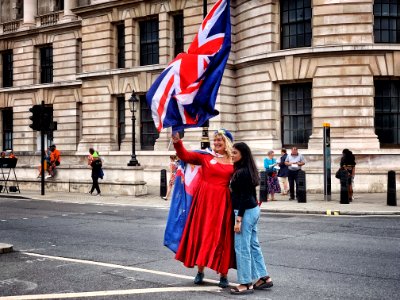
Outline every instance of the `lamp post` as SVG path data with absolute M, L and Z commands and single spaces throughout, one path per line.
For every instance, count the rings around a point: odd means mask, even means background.
M 132 123 L 132 151 L 131 158 L 128 164 L 126 165 L 131 166 L 140 166 L 140 165 L 136 157 L 135 148 L 135 123 L 136 119 L 135 115 L 136 109 L 135 103 L 138 103 L 140 100 L 138 96 L 136 95 L 135 91 L 133 91 L 129 100 L 128 99 L 129 108 L 132 114 L 132 119 L 131 117 Z

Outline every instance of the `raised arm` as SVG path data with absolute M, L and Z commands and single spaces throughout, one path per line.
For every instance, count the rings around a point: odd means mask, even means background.
M 172 137 L 174 147 L 178 156 L 182 161 L 196 165 L 202 165 L 205 155 L 199 153 L 188 151 L 184 148 L 183 144 L 179 137 L 179 134 L 177 133 L 178 136 L 174 135 Z

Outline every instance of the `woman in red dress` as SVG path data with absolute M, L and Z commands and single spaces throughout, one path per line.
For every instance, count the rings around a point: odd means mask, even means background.
M 234 235 L 233 231 L 234 223 L 234 215 L 230 196 L 229 183 L 233 173 L 232 152 L 232 136 L 229 131 L 222 129 L 215 132 L 214 137 L 213 148 L 215 155 L 187 151 L 184 147 L 178 133 L 172 136 L 175 149 L 179 158 L 185 162 L 202 166 L 202 175 L 199 187 L 194 196 L 190 211 L 180 243 L 175 258 L 180 261 L 187 267 L 192 268 L 197 264 L 198 272 L 194 280 L 194 284 L 202 284 L 204 277 L 204 268 L 207 267 L 218 272 L 220 276 L 219 286 L 226 288 L 229 283 L 227 278 L 228 268 L 235 268 Z

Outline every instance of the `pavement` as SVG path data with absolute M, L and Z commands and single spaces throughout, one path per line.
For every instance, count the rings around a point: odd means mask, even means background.
M 333 194 L 329 200 L 322 194 L 312 194 L 308 193 L 306 196 L 306 203 L 299 203 L 295 200 L 289 201 L 288 196 L 276 195 L 276 201 L 263 202 L 261 206 L 262 212 L 273 213 L 317 214 L 348 215 L 396 215 L 400 216 L 400 206 L 387 206 L 387 193 L 362 193 L 354 195 L 355 199 L 349 204 L 340 204 L 340 194 Z M 143 206 L 165 208 L 169 208 L 170 202 L 162 199 L 159 195 L 159 187 L 148 186 L 148 195 L 140 196 L 131 196 L 104 194 L 100 196 L 94 196 L 90 194 L 62 192 L 51 192 L 45 191 L 45 195 L 40 195 L 40 190 L 36 191 L 23 191 L 19 193 L 0 194 L 0 198 L 8 197 L 9 198 L 56 201 L 71 203 L 101 204 Z M 397 193 L 397 202 L 399 202 L 400 193 Z
M 276 201 L 264 202 L 261 206 L 262 213 L 304 214 L 315 214 L 333 216 L 347 215 L 348 216 L 360 216 L 367 215 L 400 217 L 400 206 L 387 206 L 387 193 L 363 193 L 354 195 L 355 199 L 349 204 L 340 204 L 340 194 L 332 194 L 329 200 L 324 194 L 306 194 L 306 203 L 299 203 L 295 200 L 289 201 L 288 196 L 276 195 Z M 163 208 L 168 209 L 170 205 L 170 201 L 163 200 L 159 195 L 159 187 L 148 187 L 148 194 L 143 196 L 104 195 L 98 196 L 94 196 L 89 194 L 61 192 L 45 192 L 45 195 L 41 195 L 40 191 L 23 191 L 19 193 L 0 194 L 0 198 L 11 198 L 25 200 L 39 200 L 63 202 L 70 203 L 106 205 L 127 205 Z M 0 254 L 3 253 L 11 252 L 13 245 L 0 243 Z M 397 192 L 397 199 L 399 199 L 400 194 Z

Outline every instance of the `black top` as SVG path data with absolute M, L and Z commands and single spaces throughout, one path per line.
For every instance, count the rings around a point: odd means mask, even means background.
M 252 184 L 251 176 L 246 167 L 235 171 L 232 177 L 230 185 L 231 191 L 232 204 L 234 209 L 239 211 L 238 216 L 243 217 L 244 213 L 246 209 L 250 209 L 256 207 L 258 204 L 256 198 L 256 187 Z
M 355 160 L 355 156 L 351 153 L 343 156 L 342 157 L 340 162 L 340 166 L 343 167 L 344 165 L 349 166 L 355 166 L 356 164 Z
M 285 154 L 281 156 L 279 166 L 280 168 L 278 172 L 278 177 L 288 177 L 289 172 L 288 167 L 285 163 L 286 159 L 288 155 L 286 152 Z
M 98 160 L 93 160 L 91 164 L 92 170 L 92 177 L 100 177 L 100 173 L 102 168 L 102 163 L 100 159 L 96 159 Z

